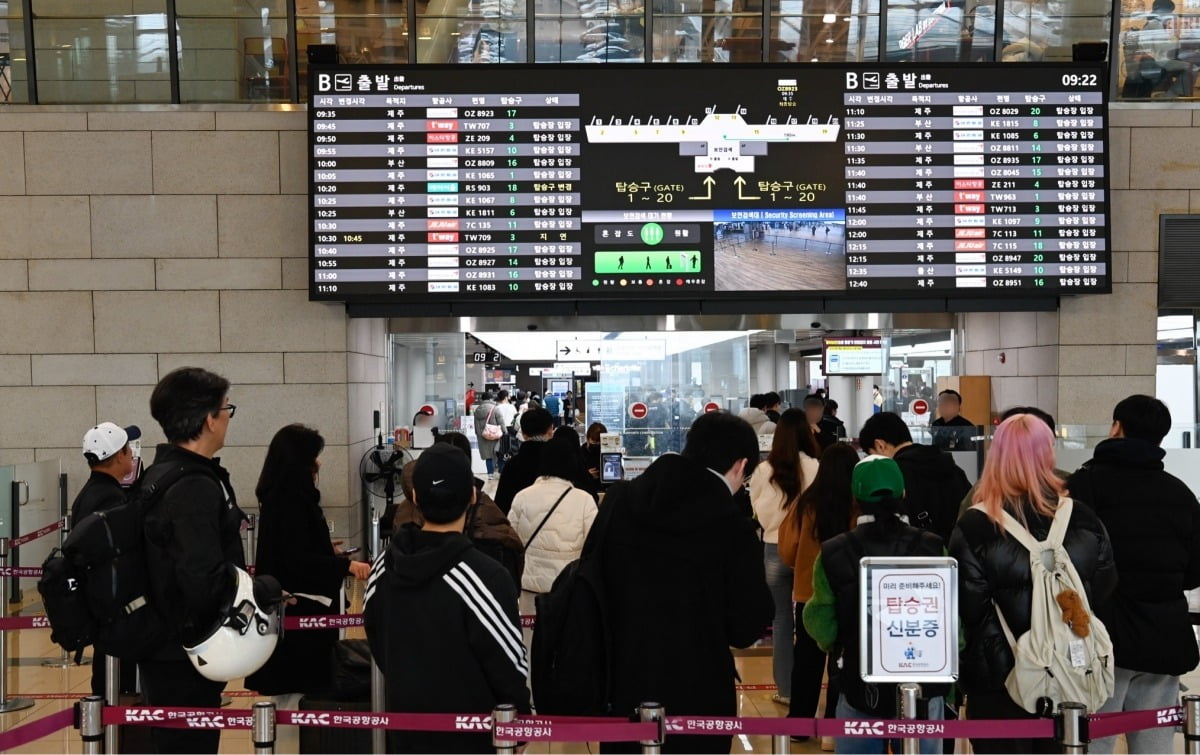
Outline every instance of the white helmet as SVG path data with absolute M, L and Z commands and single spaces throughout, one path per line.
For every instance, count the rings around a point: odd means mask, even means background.
M 245 677 L 261 668 L 273 653 L 280 634 L 280 610 L 278 606 L 266 612 L 255 600 L 253 579 L 244 569 L 236 568 L 237 586 L 233 599 L 220 624 L 211 635 L 191 647 L 184 647 L 190 661 L 200 674 L 210 680 L 225 682 Z

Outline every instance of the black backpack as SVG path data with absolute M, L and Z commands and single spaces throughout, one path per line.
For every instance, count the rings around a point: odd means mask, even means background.
M 61 549 L 54 549 L 44 563 L 38 587 L 52 631 L 51 639 L 69 652 L 74 652 L 77 664 L 88 644 L 99 652 L 126 660 L 142 660 L 162 646 L 168 636 L 165 622 L 148 602 L 148 567 L 145 556 L 144 517 L 169 487 L 187 475 L 206 474 L 201 467 L 173 465 L 160 472 L 150 470 L 126 503 L 85 516 L 71 531 Z
M 549 593 L 538 595 L 535 600 L 536 618 L 532 644 L 531 687 L 538 714 L 557 715 L 607 715 L 611 708 L 611 672 L 612 644 L 599 550 L 607 523 L 613 512 L 602 505 L 581 558 L 569 564 L 555 580 Z

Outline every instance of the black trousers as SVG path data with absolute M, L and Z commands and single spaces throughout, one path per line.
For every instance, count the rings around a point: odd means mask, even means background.
M 1006 691 L 1001 691 L 996 693 L 970 693 L 967 698 L 967 719 L 1031 719 L 1036 717 L 1014 703 Z M 1061 752 L 1061 748 L 1053 738 L 1047 739 L 971 739 L 972 750 L 978 755 L 1009 753 L 1024 753 L 1047 754 Z
M 188 660 L 173 661 L 145 661 L 139 664 L 145 701 L 148 706 L 177 706 L 211 708 L 219 708 L 225 683 L 211 681 L 200 675 Z M 151 737 L 157 753 L 217 753 L 219 749 L 220 730 L 198 730 L 151 728 Z
M 795 633 L 791 679 L 792 693 L 788 716 L 794 718 L 816 718 L 821 689 L 822 677 L 828 669 L 829 685 L 826 691 L 826 702 L 823 718 L 835 718 L 836 705 L 838 693 L 834 686 L 834 659 L 823 651 L 804 629 L 802 617 L 804 604 L 798 602 L 795 606 Z

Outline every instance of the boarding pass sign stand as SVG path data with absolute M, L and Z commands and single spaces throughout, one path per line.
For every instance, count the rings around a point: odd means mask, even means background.
M 860 562 L 860 669 L 864 682 L 899 684 L 899 718 L 907 720 L 916 719 L 922 683 L 954 683 L 958 676 L 958 591 L 957 560 L 947 557 L 863 557 Z M 919 739 L 907 738 L 902 741 L 905 755 L 919 753 Z

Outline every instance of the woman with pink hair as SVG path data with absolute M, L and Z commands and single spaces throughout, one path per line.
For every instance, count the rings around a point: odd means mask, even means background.
M 1054 435 L 1042 420 L 1030 414 L 1017 414 L 1002 422 L 996 430 L 974 498 L 974 505 L 963 515 L 951 537 L 949 550 L 959 563 L 959 609 L 966 645 L 960 656 L 959 686 L 967 695 L 967 716 L 971 719 L 1011 719 L 1036 717 L 1013 702 L 1004 683 L 1014 665 L 1014 656 L 997 612 L 1001 613 L 1016 638 L 1030 630 L 1032 590 L 1029 552 L 1004 530 L 1002 512 L 1007 511 L 1039 541 L 1044 540 L 1068 492 L 1055 472 Z M 1109 537 L 1096 513 L 1083 504 L 1073 501 L 1064 545 L 1082 580 L 1092 609 L 1109 597 L 1116 584 L 1116 571 Z M 1056 753 L 1055 740 L 994 739 L 971 741 L 974 753 Z

